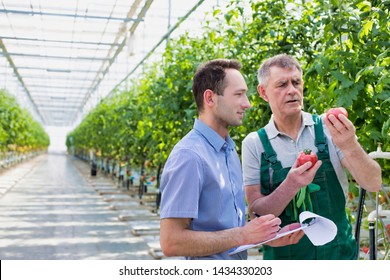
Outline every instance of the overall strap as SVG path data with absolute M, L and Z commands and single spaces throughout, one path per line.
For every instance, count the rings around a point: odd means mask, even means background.
M 266 132 L 264 128 L 260 128 L 262 129 L 258 130 L 258 134 L 263 145 L 265 158 L 269 163 L 274 164 L 277 162 L 277 157 L 276 153 L 273 148 L 269 140 Z
M 318 149 L 318 153 L 321 154 L 329 154 L 328 152 L 328 148 L 326 139 L 324 134 L 323 129 L 321 118 L 317 115 L 313 114 L 312 117 L 315 124 L 314 126 L 315 132 L 315 145 Z
M 280 162 L 278 161 L 276 152 L 274 150 L 268 138 L 268 136 L 264 128 L 260 128 L 262 129 L 258 130 L 258 134 L 262 143 L 264 150 L 263 154 L 263 158 L 273 167 L 277 167 L 279 169 L 283 168 L 282 167 Z

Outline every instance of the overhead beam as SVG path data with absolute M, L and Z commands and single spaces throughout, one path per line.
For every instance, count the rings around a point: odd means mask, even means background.
M 30 15 L 49 16 L 62 17 L 81 18 L 85 19 L 102 20 L 122 21 L 124 22 L 139 21 L 143 21 L 143 19 L 142 19 L 136 18 L 138 19 L 131 18 L 125 17 L 127 18 L 109 17 L 102 16 L 88 15 L 71 14 L 59 13 L 39 12 L 32 11 L 14 10 L 4 9 L 0 9 L 0 13 L 8 13 L 17 14 Z
M 107 54 L 108 62 L 103 62 L 99 70 L 96 75 L 91 87 L 85 97 L 85 100 L 81 103 L 80 109 L 82 109 L 91 97 L 92 93 L 96 90 L 107 73 L 109 69 L 126 44 L 127 35 L 124 38 L 117 48 L 111 47 Z M 141 19 L 145 16 L 147 11 L 150 7 L 153 1 L 154 0 L 147 0 L 136 18 Z M 141 0 L 134 0 L 134 1 L 127 14 L 127 17 L 132 17 L 135 13 L 137 9 L 141 2 Z M 126 23 L 123 23 L 117 34 L 115 38 L 114 43 L 118 43 L 123 34 L 128 32 L 127 28 Z M 135 31 L 139 21 L 135 21 L 129 30 Z M 114 55 L 110 55 L 115 51 Z M 77 115 L 75 119 L 76 121 Z
M 64 100 L 62 101 L 58 101 L 51 103 L 40 103 L 39 105 L 40 109 L 49 108 L 69 108 L 76 109 L 78 108 L 77 104 L 79 103 L 71 102 L 69 102 Z M 67 105 L 62 105 L 65 104 Z
M 29 88 L 43 88 L 47 89 L 45 88 L 62 89 L 73 89 L 86 90 L 89 88 L 87 87 L 81 87 L 73 86 L 75 87 L 69 86 L 59 86 L 37 85 L 30 85 Z
M 81 44 L 92 45 L 97 46 L 95 45 L 110 46 L 119 46 L 119 44 L 111 43 L 100 42 L 84 41 L 64 40 L 41 39 L 40 39 L 20 37 L 15 37 L 1 36 L 0 34 L 0 37 L 1 39 L 12 40 L 41 42 L 58 43 L 64 44 L 62 43 L 71 44 Z
M 40 75 L 42 76 L 36 75 L 25 75 L 23 76 L 25 80 L 29 79 L 31 82 L 31 79 L 35 81 L 39 80 L 40 81 L 47 81 L 47 78 L 49 78 L 52 83 L 55 80 L 62 82 L 69 80 L 70 81 L 83 81 L 88 83 L 93 80 L 91 79 L 93 78 L 84 78 L 82 77 L 70 78 L 70 73 L 65 76 L 61 76 L 57 74 L 59 73 L 51 74 L 53 73 L 48 73 L 45 75 Z
M 49 96 L 45 97 L 41 96 L 34 96 L 34 101 L 35 99 L 36 104 L 40 104 L 46 102 L 59 102 L 57 101 L 65 102 L 78 103 L 83 99 L 81 98 L 77 98 L 69 96 L 63 95 L 59 96 Z
M 74 106 L 58 105 L 44 105 L 40 106 L 40 109 L 43 110 L 51 110 L 62 109 L 67 110 L 74 111 L 78 110 L 78 107 Z
M 160 45 L 180 26 L 182 22 L 188 18 L 205 0 L 200 0 L 192 9 L 188 11 L 186 15 L 181 18 L 174 26 L 170 28 L 166 34 L 162 36 L 160 40 L 145 56 L 125 77 L 112 89 L 108 95 L 109 96 L 123 83 L 145 62 Z
M 4 54 L 8 62 L 12 68 L 15 75 L 17 79 L 21 85 L 24 90 L 25 90 L 26 94 L 32 105 L 34 110 L 42 123 L 44 123 L 44 121 L 33 99 L 20 74 L 19 73 L 17 68 L 9 54 L 2 40 L 0 38 L 0 47 L 2 50 L 3 56 Z
M 55 91 L 51 91 L 47 90 L 46 91 L 42 90 L 35 90 L 34 95 L 34 99 L 35 101 L 35 97 L 42 97 L 44 93 L 44 95 L 48 95 L 56 97 L 59 96 L 66 96 L 70 98 L 78 98 L 83 99 L 85 94 L 83 92 L 82 95 L 79 91 L 73 90 L 66 90 L 68 91 L 56 89 Z
M 110 92 L 108 95 L 109 96 L 124 82 L 138 69 L 138 67 L 142 65 L 151 55 L 173 32 L 200 6 L 205 0 L 200 0 L 173 26 L 171 27 L 165 35 L 163 35 L 159 42 L 155 45 L 137 65 L 116 85 L 114 87 Z M 85 100 L 80 108 L 81 109 L 83 108 L 89 99 L 93 91 L 97 88 L 100 83 L 100 79 L 99 82 L 94 87 L 91 92 L 90 90 L 88 93 Z M 143 6 L 149 8 L 153 0 L 150 0 Z M 118 47 L 118 50 L 122 48 L 125 41 L 122 41 L 122 43 L 120 47 Z M 75 121 L 76 120 L 78 116 L 77 115 L 73 121 Z M 139 15 L 142 15 L 140 14 L 144 11 L 141 11 Z M 109 70 L 107 69 L 106 69 L 105 73 Z M 116 58 L 114 56 L 112 59 Z M 144 12 L 146 13 L 146 9 Z
M 68 59 L 81 60 L 85 60 L 94 61 L 92 60 L 101 61 L 105 61 L 110 59 L 106 57 L 88 57 L 76 56 L 78 57 L 64 56 L 46 55 L 34 54 L 16 53 L 6 53 L 10 56 L 14 56 L 33 57 L 39 58 L 58 59 Z M 2 53 L 1 51 L 0 55 L 4 55 L 3 51 Z
M 20 70 L 39 70 L 51 72 L 56 72 L 51 69 L 46 67 L 35 67 L 21 66 L 17 68 Z M 94 73 L 94 71 L 81 69 L 62 69 L 67 71 L 64 72 L 66 72 L 70 71 L 72 73 Z

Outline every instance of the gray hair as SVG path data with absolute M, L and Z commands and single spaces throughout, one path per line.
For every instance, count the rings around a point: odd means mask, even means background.
M 284 68 L 293 69 L 294 67 L 299 70 L 302 75 L 302 71 L 303 72 L 301 67 L 299 63 L 295 58 L 290 55 L 284 54 L 281 54 L 274 56 L 264 61 L 259 68 L 257 77 L 260 85 L 267 86 L 270 74 L 270 68 L 275 66 L 280 68 Z

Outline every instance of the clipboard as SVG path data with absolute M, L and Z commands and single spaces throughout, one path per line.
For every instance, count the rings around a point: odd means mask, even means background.
M 230 250 L 228 252 L 229 255 L 235 254 L 243 251 L 269 242 L 278 239 L 282 237 L 293 233 L 300 230 L 303 230 L 311 242 L 316 246 L 320 246 L 330 242 L 333 240 L 337 233 L 337 227 L 334 222 L 326 218 L 316 214 L 309 211 L 303 211 L 299 216 L 301 226 L 292 230 L 283 233 L 279 233 L 274 237 L 256 244 L 250 244 L 237 247 Z M 304 222 L 310 219 L 310 222 L 306 223 Z

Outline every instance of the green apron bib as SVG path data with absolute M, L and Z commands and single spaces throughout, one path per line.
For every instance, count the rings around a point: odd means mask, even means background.
M 318 149 L 317 155 L 322 164 L 320 168 L 317 172 L 312 184 L 306 187 L 304 192 L 299 198 L 299 194 L 290 202 L 280 216 L 283 226 L 295 222 L 299 222 L 297 218 L 300 212 L 307 210 L 332 220 L 337 225 L 338 233 L 333 241 L 322 246 L 314 246 L 305 234 L 298 244 L 290 245 L 282 247 L 276 247 L 264 246 L 264 259 L 271 260 L 271 259 L 320 260 L 357 259 L 357 249 L 356 241 L 352 233 L 352 228 L 345 211 L 345 196 L 336 174 L 330 160 L 326 139 L 324 136 L 321 119 L 317 116 L 313 114 L 313 119 L 315 123 L 315 144 Z M 263 127 L 258 132 L 261 141 L 265 150 L 261 158 L 261 193 L 267 195 L 273 192 L 285 179 L 291 167 L 283 168 L 282 167 Z

